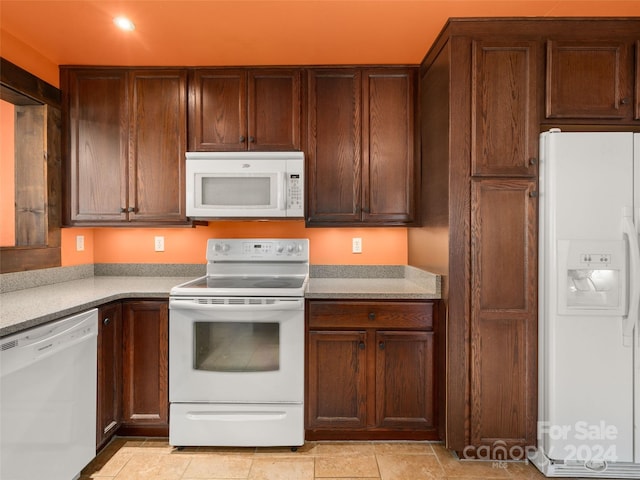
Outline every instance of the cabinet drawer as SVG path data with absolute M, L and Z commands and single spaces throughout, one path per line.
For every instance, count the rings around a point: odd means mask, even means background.
M 362 302 L 356 301 L 352 302 L 336 301 L 308 301 L 309 328 L 371 328 L 431 330 L 433 326 L 433 302 Z

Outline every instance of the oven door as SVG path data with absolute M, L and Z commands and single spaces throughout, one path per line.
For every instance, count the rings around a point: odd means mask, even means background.
M 169 344 L 169 395 L 171 403 L 190 402 L 258 403 L 264 402 L 297 403 L 303 402 L 304 390 L 304 298 L 228 298 L 212 297 L 184 298 L 176 297 L 170 299 Z

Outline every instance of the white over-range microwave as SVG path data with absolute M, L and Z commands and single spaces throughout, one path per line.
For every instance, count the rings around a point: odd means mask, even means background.
M 186 216 L 197 219 L 228 218 L 304 218 L 304 152 L 186 152 Z

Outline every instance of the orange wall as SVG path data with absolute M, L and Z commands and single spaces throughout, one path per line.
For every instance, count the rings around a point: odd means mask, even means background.
M 7 102 L 0 100 L 0 246 L 15 246 L 15 217 L 14 202 L 15 192 L 14 169 L 14 106 Z
M 206 241 L 211 238 L 310 238 L 310 264 L 366 264 L 407 265 L 407 228 L 305 228 L 303 221 L 276 221 L 262 222 L 220 221 L 193 228 L 98 228 L 94 229 L 68 228 L 62 230 L 62 266 L 95 263 L 180 263 L 205 264 Z M 363 254 L 352 254 L 351 248 L 353 236 L 362 238 Z M 164 236 L 165 252 L 154 252 L 154 236 Z M 76 252 L 76 235 L 84 235 L 85 251 Z
M 53 62 L 29 46 L 14 37 L 3 29 L 0 29 L 0 56 L 19 66 L 25 70 L 54 86 L 59 88 L 59 74 L 58 65 Z

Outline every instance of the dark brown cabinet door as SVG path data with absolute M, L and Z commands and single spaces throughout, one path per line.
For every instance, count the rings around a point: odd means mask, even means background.
M 309 372 L 308 376 L 307 429 L 325 428 L 348 428 L 353 429 L 364 428 L 366 424 L 366 391 L 367 387 L 366 350 L 366 333 L 362 331 L 309 331 L 308 352 Z
M 127 204 L 128 115 L 128 99 L 126 75 L 125 70 L 107 69 L 61 69 L 63 99 L 63 109 L 68 110 L 65 120 L 67 148 L 67 172 L 65 197 L 67 202 L 64 218 L 66 224 L 85 222 L 120 222 L 126 220 L 128 214 L 123 209 Z
M 393 224 L 405 224 L 414 221 L 416 187 L 415 183 L 416 173 L 414 158 L 414 109 L 415 71 L 408 69 L 380 69 L 378 70 L 365 70 L 363 77 L 363 107 L 362 144 L 363 148 L 362 177 L 362 221 L 368 223 Z
M 537 204 L 535 196 L 536 181 L 532 180 L 505 179 L 501 180 L 473 180 L 471 186 L 471 229 L 473 233 L 471 240 L 471 319 L 470 328 L 471 342 L 470 389 L 471 445 L 491 445 L 498 438 L 508 446 L 535 445 L 537 402 L 536 340 L 537 336 L 537 255 Z
M 189 151 L 242 151 L 247 150 L 270 151 L 300 150 L 301 82 L 301 70 L 293 69 L 196 69 L 191 72 L 189 127 Z
M 127 207 L 130 222 L 177 223 L 186 222 L 185 195 L 186 105 L 187 74 L 185 70 L 149 70 L 147 71 L 132 71 L 129 77 L 131 97 L 131 127 L 128 168 L 129 190 L 129 199 Z
M 222 69 L 197 69 L 191 72 L 190 91 L 189 132 L 189 151 L 241 151 L 247 149 L 247 133 L 246 129 L 247 121 L 246 71 L 242 70 Z
M 471 97 L 472 122 L 471 127 L 471 155 L 472 175 L 527 176 L 535 175 L 538 152 L 538 100 L 537 96 L 539 51 L 537 42 L 473 41 L 472 65 L 473 79 Z
M 376 425 L 389 428 L 424 429 L 435 429 L 435 420 L 434 407 L 435 403 L 434 378 L 435 367 L 434 348 L 434 332 L 412 332 L 378 331 L 376 337 Z
M 307 221 L 308 225 L 406 225 L 414 221 L 416 200 L 416 178 L 414 130 L 414 110 L 415 70 L 403 68 L 359 69 L 318 69 L 309 71 L 307 142 L 308 168 Z
M 156 434 L 167 431 L 169 403 L 168 396 L 168 305 L 166 301 L 124 301 L 123 306 L 123 425 L 125 433 L 134 434 Z
M 635 60 L 635 101 L 634 120 L 640 120 L 640 39 L 635 44 L 635 53 L 636 51 Z
M 632 69 L 631 46 L 621 41 L 556 41 L 550 40 L 547 45 L 546 118 L 557 119 L 631 119 L 633 114 Z
M 110 439 L 120 425 L 121 414 L 122 380 L 122 319 L 121 302 L 116 302 L 99 307 L 98 345 L 97 402 L 97 433 L 96 444 L 99 448 Z
M 275 151 L 300 150 L 301 98 L 301 70 L 251 70 L 248 76 L 248 149 L 259 151 Z
M 362 84 L 360 71 L 353 69 L 319 69 L 309 71 L 308 126 L 308 146 L 307 150 L 308 164 L 307 222 L 311 224 L 352 223 L 360 222 L 361 214 L 362 159 L 361 142 L 361 96 Z
M 186 71 L 181 69 L 161 70 L 94 69 L 62 68 L 62 81 L 67 115 L 65 126 L 68 142 L 65 223 L 76 225 L 115 225 L 132 222 L 147 224 L 186 224 L 184 155 L 186 148 Z

